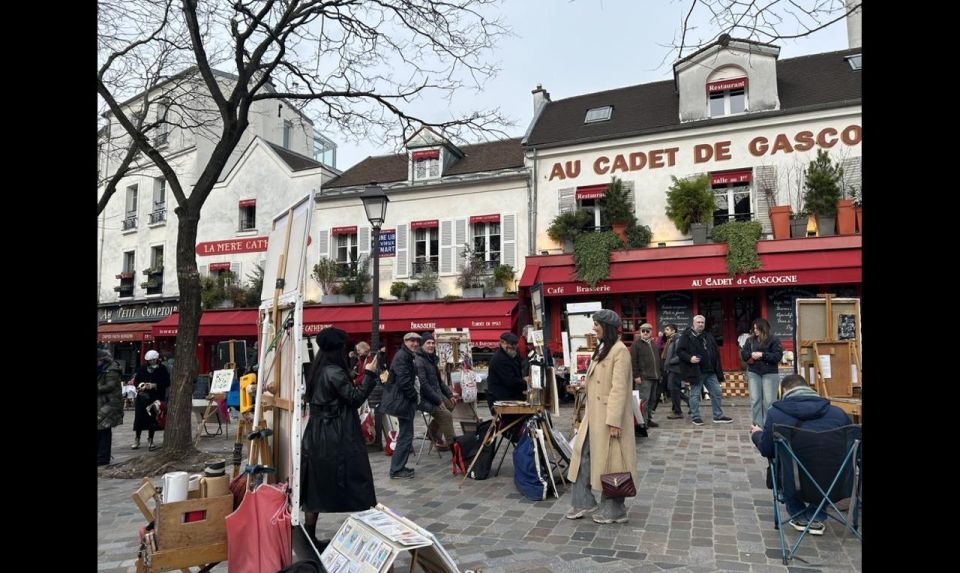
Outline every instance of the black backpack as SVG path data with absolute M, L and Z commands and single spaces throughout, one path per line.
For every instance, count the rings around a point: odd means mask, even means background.
M 494 447 L 494 443 L 490 443 L 483 447 L 479 456 L 473 468 L 468 475 L 471 479 L 480 480 L 484 480 L 489 477 L 495 452 Z

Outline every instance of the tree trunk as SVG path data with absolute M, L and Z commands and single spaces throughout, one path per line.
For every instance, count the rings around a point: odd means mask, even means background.
M 199 370 L 196 353 L 201 308 L 200 283 L 195 249 L 199 216 L 178 206 L 177 276 L 180 296 L 178 328 L 175 349 L 175 359 L 169 395 L 167 419 L 164 434 L 164 456 L 170 458 L 181 457 L 195 452 L 192 433 L 192 396 L 194 383 Z

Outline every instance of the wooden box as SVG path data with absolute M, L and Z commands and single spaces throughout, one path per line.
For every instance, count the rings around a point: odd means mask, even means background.
M 158 549 L 162 551 L 196 546 L 226 543 L 225 517 L 233 511 L 233 496 L 231 494 L 209 498 L 188 499 L 184 501 L 160 504 L 157 509 L 156 533 Z M 187 515 L 194 512 L 205 512 L 203 518 L 196 521 L 186 522 Z

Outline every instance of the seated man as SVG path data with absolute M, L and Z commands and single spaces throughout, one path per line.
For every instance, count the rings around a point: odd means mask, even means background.
M 774 456 L 773 424 L 791 426 L 811 431 L 824 431 L 852 424 L 851 420 L 844 411 L 816 393 L 800 375 L 793 374 L 785 377 L 780 384 L 782 399 L 773 403 L 766 416 L 764 428 L 752 424 L 750 437 L 762 455 L 772 460 Z M 808 521 L 812 521 L 809 532 L 814 535 L 822 535 L 824 531 L 823 521 L 827 518 L 823 511 L 815 516 L 811 514 L 817 507 L 803 502 L 796 493 L 784 489 L 785 506 L 792 517 L 789 522 L 796 530 L 803 531 Z
M 487 388 L 487 400 L 491 414 L 495 414 L 493 402 L 509 400 L 524 401 L 528 398 L 525 393 L 527 389 L 527 384 L 523 377 L 521 360 L 518 354 L 518 346 L 519 338 L 511 332 L 505 332 L 500 335 L 499 348 L 491 358 L 488 369 Z M 515 442 L 522 428 L 522 424 L 515 424 L 509 432 L 510 441 Z M 501 427 L 505 427 L 518 418 L 523 417 L 516 415 L 506 415 L 502 417 Z

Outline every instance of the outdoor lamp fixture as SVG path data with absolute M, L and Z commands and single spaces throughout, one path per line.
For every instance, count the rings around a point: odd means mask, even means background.
M 376 357 L 379 350 L 379 243 L 380 229 L 385 220 L 387 204 L 389 200 L 383 189 L 372 181 L 364 190 L 361 197 L 367 218 L 373 229 L 372 237 L 371 254 L 373 261 L 372 282 L 373 280 L 372 292 L 371 347 L 371 355 Z

